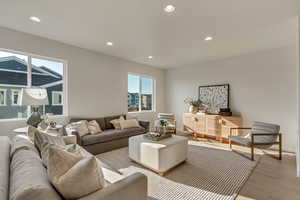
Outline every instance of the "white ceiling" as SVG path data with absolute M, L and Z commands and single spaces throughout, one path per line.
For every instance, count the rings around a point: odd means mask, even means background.
M 297 32 L 298 22 L 296 17 L 299 13 L 300 0 L 41 0 L 0 0 L 0 26 L 6 27 L 59 41 L 133 61 L 163 68 L 168 68 L 182 66 L 192 63 L 227 57 L 270 48 L 274 48 L 292 44 L 297 41 Z M 176 6 L 176 12 L 169 14 L 165 13 L 163 9 L 166 4 L 172 4 Z M 28 18 L 33 15 L 41 18 L 42 23 L 33 23 Z M 215 40 L 208 42 L 202 40 L 208 35 L 213 36 Z M 111 47 L 104 45 L 108 41 L 113 41 L 115 45 Z M 154 56 L 152 60 L 147 59 L 149 55 Z

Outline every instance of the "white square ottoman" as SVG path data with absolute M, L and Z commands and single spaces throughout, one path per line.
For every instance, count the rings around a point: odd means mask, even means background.
M 185 161 L 187 159 L 188 143 L 188 139 L 184 137 L 180 136 L 173 135 L 172 137 L 158 141 L 153 141 L 146 138 L 142 135 L 131 137 L 129 139 L 129 158 L 134 161 L 144 166 L 145 167 L 150 169 L 163 176 L 165 172 Z

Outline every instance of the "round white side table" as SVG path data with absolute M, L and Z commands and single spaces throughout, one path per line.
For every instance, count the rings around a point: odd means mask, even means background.
M 13 133 L 20 134 L 27 134 L 28 132 L 28 127 L 29 129 L 28 125 L 27 127 L 18 128 L 13 130 L 15 132 Z

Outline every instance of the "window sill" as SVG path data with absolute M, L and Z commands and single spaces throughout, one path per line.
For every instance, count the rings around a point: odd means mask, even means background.
M 128 115 L 133 114 L 138 114 L 151 113 L 156 113 L 156 111 L 139 111 L 135 112 L 127 112 L 127 114 L 130 114 Z
M 0 119 L 0 123 L 3 122 L 10 122 L 21 121 L 25 121 L 29 118 L 16 118 L 12 119 Z M 64 118 L 69 117 L 65 115 L 52 115 L 54 116 L 49 116 L 49 119 L 53 119 Z

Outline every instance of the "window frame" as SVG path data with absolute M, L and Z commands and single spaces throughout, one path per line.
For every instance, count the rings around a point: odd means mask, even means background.
M 0 87 L 0 92 L 4 92 L 4 104 L 0 104 L 0 106 L 7 106 L 7 89 L 1 88 Z
M 128 114 L 135 113 L 147 113 L 156 112 L 156 79 L 153 77 L 148 75 L 135 73 L 128 72 L 127 77 L 127 112 Z M 129 75 L 138 76 L 139 78 L 139 109 L 138 111 L 130 112 L 128 110 L 128 77 Z M 145 78 L 152 79 L 152 110 L 142 110 L 142 78 Z
M 64 103 L 63 98 L 63 92 L 61 91 L 53 91 L 51 92 L 52 98 L 52 106 L 63 106 L 63 101 Z M 62 101 L 62 103 L 60 104 L 54 104 L 54 94 L 58 94 L 61 95 Z
M 20 97 L 21 99 L 20 94 L 21 96 L 21 90 L 19 89 L 11 89 L 11 106 L 21 106 Z M 18 99 L 18 103 L 16 104 L 14 104 L 14 99 L 15 101 L 14 96 L 14 92 L 16 92 L 17 91 L 19 96 Z
M 8 53 L 19 54 L 25 56 L 27 56 L 28 60 L 27 67 L 27 86 L 24 87 L 31 87 L 32 85 L 32 63 L 31 63 L 33 58 L 42 59 L 50 61 L 59 62 L 63 63 L 63 92 L 62 90 L 63 96 L 63 114 L 61 115 L 54 115 L 51 117 L 68 117 L 69 115 L 69 111 L 68 92 L 68 84 L 67 86 L 68 80 L 68 61 L 66 60 L 44 56 L 39 55 L 25 52 L 12 50 L 10 49 L 0 48 L 0 51 L 3 51 Z M 10 121 L 23 120 L 27 118 L 12 118 L 10 119 L 0 119 L 0 121 Z M 29 105 L 28 112 L 31 110 Z M 6 100 L 5 98 L 5 104 L 6 102 L 7 104 Z M 2 105 L 0 105 L 0 106 L 4 106 Z

